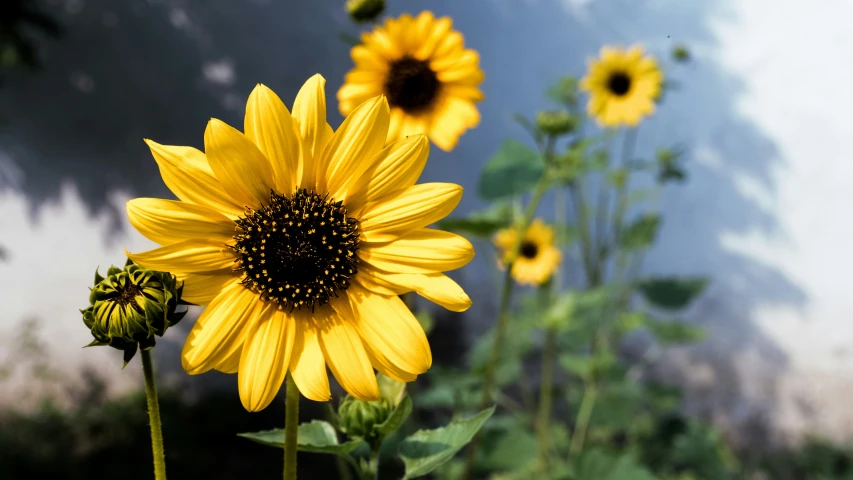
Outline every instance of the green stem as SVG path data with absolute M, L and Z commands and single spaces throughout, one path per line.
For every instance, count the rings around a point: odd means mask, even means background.
M 572 202 L 577 220 L 581 246 L 581 255 L 588 286 L 599 284 L 600 279 L 597 274 L 597 269 L 592 250 L 593 245 L 590 233 L 588 214 L 585 203 L 583 193 L 579 184 L 572 182 L 569 186 Z
M 539 401 L 539 406 L 537 416 L 537 430 L 539 461 L 539 467 L 544 474 L 547 461 L 549 446 L 549 438 L 548 438 L 550 423 L 555 358 L 556 342 L 556 329 L 553 327 L 549 327 L 546 332 L 543 348 L 541 371 L 542 379 L 540 384 Z
M 292 375 L 288 374 L 286 383 L 285 430 L 284 457 L 284 480 L 295 480 L 297 477 L 297 456 L 298 434 L 299 392 L 293 379 Z
M 571 459 L 580 454 L 583 448 L 589 424 L 597 396 L 597 388 L 594 381 L 585 383 L 585 390 L 581 405 L 575 423 L 575 428 L 572 434 L 569 453 Z
M 148 409 L 151 433 L 151 439 L 154 463 L 155 480 L 166 480 L 166 469 L 164 453 L 164 447 L 158 397 L 156 387 L 150 350 L 141 350 L 141 357 L 145 382 L 146 397 Z
M 494 386 L 495 369 L 499 359 L 507 329 L 513 284 L 512 271 L 515 261 L 519 255 L 524 236 L 550 183 L 548 171 L 553 154 L 554 140 L 552 136 L 544 153 L 547 167 L 535 187 L 530 201 L 525 210 L 520 222 L 516 225 L 517 234 L 510 261 L 507 263 L 501 291 L 501 299 L 494 339 L 489 359 L 484 374 L 484 383 L 483 394 L 479 403 L 481 409 L 486 408 L 492 399 L 492 390 Z M 469 444 L 465 467 L 461 478 L 471 478 L 476 450 L 480 438 L 479 431 Z
M 629 165 L 636 141 L 637 135 L 637 129 L 633 128 L 625 131 L 621 163 L 621 167 L 626 169 L 626 175 L 624 180 L 617 191 L 617 199 L 613 219 L 614 242 L 617 246 L 621 240 L 623 225 L 622 225 L 627 206 L 626 194 L 631 171 Z

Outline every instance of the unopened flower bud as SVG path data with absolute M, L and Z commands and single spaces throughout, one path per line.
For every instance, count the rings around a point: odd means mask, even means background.
M 389 416 L 393 410 L 389 401 L 384 398 L 378 401 L 362 401 L 348 395 L 341 402 L 338 409 L 338 414 L 341 430 L 351 437 L 360 437 L 366 439 L 371 439 L 374 435 L 374 426 L 382 424 Z
M 672 56 L 674 60 L 680 63 L 687 63 L 690 59 L 690 53 L 686 46 L 682 45 L 677 45 L 672 52 Z
M 575 120 L 568 112 L 562 111 L 542 111 L 537 114 L 537 128 L 542 132 L 549 135 L 556 136 L 567 134 L 574 130 L 575 126 Z
M 375 20 L 385 9 L 385 0 L 348 0 L 346 4 L 346 8 L 351 18 L 358 23 L 363 23 Z
M 177 287 L 175 275 L 145 269 L 128 261 L 124 268 L 109 267 L 106 279 L 96 271 L 94 285 L 89 295 L 90 306 L 81 311 L 85 325 L 90 329 L 94 339 L 88 346 L 100 346 L 107 345 L 123 351 L 125 366 L 132 358 L 139 347 L 145 350 L 155 347 L 155 336 L 162 336 L 169 327 L 178 323 L 186 313 L 176 311 L 183 287 Z

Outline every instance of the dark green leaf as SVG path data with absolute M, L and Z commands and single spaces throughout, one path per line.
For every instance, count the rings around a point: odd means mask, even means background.
M 382 437 L 387 436 L 396 431 L 406 420 L 409 416 L 412 410 L 412 400 L 407 394 L 392 412 L 386 420 L 381 424 L 374 426 L 375 431 Z
M 483 458 L 477 463 L 480 467 L 491 470 L 517 470 L 535 459 L 537 452 L 537 442 L 535 437 L 516 421 L 512 428 L 490 433 L 493 438 L 485 439 L 482 443 Z M 488 423 L 490 427 L 495 419 Z M 484 428 L 483 437 L 486 433 Z
M 339 32 L 339 39 L 345 43 L 350 46 L 356 46 L 360 44 L 361 40 L 357 37 L 346 32 Z
M 651 245 L 655 240 L 661 221 L 659 215 L 649 214 L 638 218 L 625 230 L 620 239 L 620 245 L 626 249 L 636 249 L 645 248 Z
M 687 306 L 704 290 L 708 283 L 708 279 L 699 277 L 689 277 L 683 278 L 674 277 L 670 278 L 653 278 L 643 279 L 637 282 L 636 287 L 637 291 L 642 295 L 647 302 L 657 307 L 674 310 L 682 309 Z
M 469 418 L 450 422 L 447 426 L 431 430 L 421 430 L 408 437 L 400 444 L 399 453 L 405 465 L 405 472 L 404 480 L 423 476 L 428 474 L 449 460 L 472 439 L 494 412 L 495 408 L 491 407 Z
M 303 423 L 298 426 L 298 450 L 308 452 L 338 454 L 347 454 L 357 449 L 363 442 L 359 440 L 353 440 L 340 444 L 334 428 L 329 422 L 314 420 L 309 423 Z M 284 448 L 284 429 L 274 429 L 265 431 L 238 434 L 238 436 L 269 446 L 280 448 Z
M 478 193 L 484 200 L 496 200 L 526 193 L 534 187 L 543 175 L 545 168 L 543 159 L 540 155 L 525 145 L 515 140 L 507 140 L 502 145 L 499 150 L 488 162 L 481 173 L 478 186 Z

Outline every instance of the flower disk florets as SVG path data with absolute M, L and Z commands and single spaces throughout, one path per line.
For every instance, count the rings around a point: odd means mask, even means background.
M 289 198 L 271 191 L 269 203 L 256 210 L 248 208 L 245 216 L 235 220 L 240 232 L 234 237 L 236 242 L 233 247 L 239 256 L 237 268 L 245 273 L 243 284 L 260 295 L 263 299 L 277 302 L 281 307 L 291 309 L 312 308 L 325 304 L 349 287 L 351 278 L 356 274 L 358 265 L 359 225 L 356 220 L 347 216 L 348 212 L 341 202 L 300 189 Z
M 157 336 L 162 336 L 169 327 L 178 323 L 187 312 L 177 310 L 183 287 L 178 287 L 176 278 L 171 274 L 145 269 L 128 261 L 123 270 L 111 265 L 105 279 L 96 271 L 94 286 L 91 290 L 89 298 L 90 306 L 81 311 L 85 325 L 91 330 L 94 340 L 89 346 L 107 345 L 124 351 L 125 364 L 133 357 L 139 347 L 146 350 L 155 346 Z

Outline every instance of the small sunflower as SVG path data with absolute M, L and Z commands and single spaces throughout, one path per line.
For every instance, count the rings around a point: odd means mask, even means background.
M 276 395 L 289 371 L 303 396 L 316 401 L 330 400 L 327 366 L 344 389 L 357 399 L 380 400 L 374 368 L 396 381 L 409 382 L 429 368 L 433 357 L 423 329 L 397 295 L 413 291 L 453 311 L 465 311 L 472 303 L 463 290 L 442 272 L 466 265 L 475 253 L 464 237 L 426 227 L 450 213 L 461 199 L 462 187 L 446 183 L 415 184 L 427 160 L 430 142 L 421 134 L 384 146 L 390 118 L 386 97 L 378 96 L 355 108 L 335 132 L 326 122 L 325 80 L 318 74 L 306 82 L 295 99 L 292 115 L 274 92 L 259 84 L 248 99 L 243 133 L 214 118 L 206 125 L 204 153 L 189 147 L 161 145 L 147 140 L 165 183 L 180 201 L 144 198 L 128 201 L 127 212 L 133 227 L 163 247 L 129 256 L 140 265 L 174 273 L 184 282 L 183 299 L 206 307 L 188 337 L 182 351 L 182 367 L 192 375 L 214 370 L 237 374 L 241 401 L 248 411 L 262 410 Z
M 391 108 L 391 117 L 388 141 L 402 139 L 412 134 L 425 133 L 441 150 L 452 151 L 462 133 L 480 123 L 480 115 L 474 103 L 483 100 L 483 94 L 478 87 L 485 77 L 479 66 L 479 54 L 475 50 L 465 49 L 463 35 L 452 29 L 452 21 L 449 17 L 435 18 L 431 12 L 425 11 L 415 17 L 405 14 L 395 19 L 389 19 L 371 32 L 362 34 L 362 44 L 352 47 L 351 54 L 355 67 L 346 75 L 344 84 L 337 94 L 341 114 L 347 115 L 360 104 L 371 97 L 381 94 L 386 96 Z
M 602 47 L 599 59 L 590 61 L 588 72 L 581 82 L 581 89 L 590 93 L 590 98 L 587 109 L 589 115 L 595 118 L 600 125 L 606 127 L 616 127 L 624 125 L 635 126 L 646 116 L 651 115 L 655 109 L 655 101 L 660 97 L 663 75 L 653 57 L 645 55 L 641 46 L 633 46 L 626 50 L 610 47 Z
M 540 219 L 535 219 L 528 228 L 523 238 L 518 256 L 512 268 L 512 275 L 518 284 L 535 286 L 543 284 L 549 280 L 561 262 L 562 256 L 560 251 L 555 247 L 554 230 Z M 503 268 L 511 261 L 518 234 L 516 228 L 509 228 L 500 231 L 495 235 L 494 244 L 500 251 L 499 265 Z

